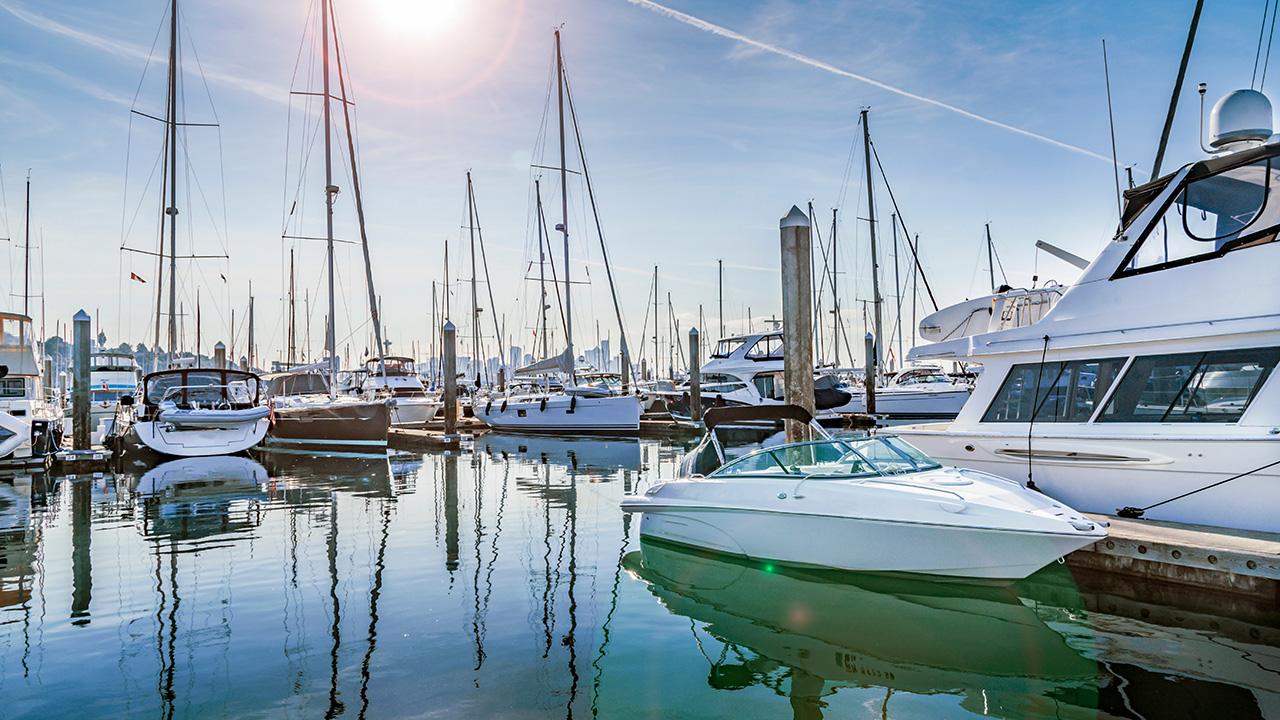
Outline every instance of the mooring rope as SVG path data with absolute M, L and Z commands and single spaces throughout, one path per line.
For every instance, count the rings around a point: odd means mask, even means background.
M 1119 517 L 1134 519 L 1141 518 L 1145 511 L 1188 496 L 1264 470 L 1280 464 L 1280 459 L 1265 465 L 1198 489 L 1190 491 L 1143 508 L 1138 508 L 1127 506 L 1116 511 Z

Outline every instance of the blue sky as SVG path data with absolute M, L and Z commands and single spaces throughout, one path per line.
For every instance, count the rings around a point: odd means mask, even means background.
M 1010 284 L 1074 279 L 1076 270 L 1033 249 L 1039 238 L 1091 259 L 1117 221 L 1100 42 L 1107 39 L 1119 161 L 1142 183 L 1150 169 L 1195 1 L 1019 3 L 664 0 L 659 6 L 637 0 L 334 0 L 357 110 L 361 175 L 374 273 L 389 337 L 400 352 L 430 337 L 431 282 L 443 280 L 443 243 L 450 239 L 452 277 L 471 275 L 464 242 L 466 170 L 473 173 L 499 321 L 517 344 L 529 347 L 538 293 L 530 277 L 532 178 L 558 183 L 531 163 L 554 165 L 554 140 L 539 154 L 552 56 L 552 28 L 563 25 L 566 61 L 631 343 L 639 342 L 655 263 L 659 266 L 664 336 L 668 291 L 684 332 L 703 315 L 709 334 L 718 334 L 716 261 L 725 260 L 725 330 L 734 333 L 781 311 L 777 219 L 812 200 L 825 239 L 833 207 L 840 207 L 841 291 L 850 338 L 862 336 L 860 300 L 870 297 L 864 186 L 857 121 L 859 109 L 870 106 L 872 136 L 909 229 L 920 235 L 922 259 L 940 305 L 988 291 L 983 225 L 988 222 Z M 98 313 L 110 341 L 151 342 L 154 283 L 129 282 L 130 272 L 154 280 L 154 262 L 119 247 L 155 248 L 159 197 L 145 182 L 161 145 L 155 123 L 129 111 L 163 114 L 166 1 L 134 0 L 106 3 L 0 0 L 0 161 L 5 193 L 0 232 L 14 239 L 0 291 L 20 294 L 24 181 L 32 170 L 33 238 L 43 243 L 46 332 L 81 308 Z M 296 247 L 299 292 L 322 293 L 319 244 L 282 241 L 285 213 L 297 196 L 311 212 L 322 206 L 321 182 L 298 182 L 302 104 L 288 95 L 297 65 L 308 67 L 305 32 L 311 1 L 186 0 L 182 6 L 187 121 L 220 124 L 186 131 L 191 166 L 205 193 L 179 202 L 194 234 L 180 238 L 194 253 L 231 255 L 180 271 L 187 310 L 201 285 L 203 343 L 229 339 L 232 307 L 242 348 L 249 282 L 254 284 L 259 355 L 277 359 L 285 337 L 282 302 L 288 247 Z M 1209 83 L 1208 103 L 1251 82 L 1264 3 L 1207 2 L 1165 164 L 1166 171 L 1198 158 L 1196 82 Z M 578 191 L 571 186 L 574 275 L 574 314 L 580 348 L 617 333 L 596 245 Z M 339 336 L 357 357 L 366 348 L 361 258 L 352 246 L 340 247 Z M 882 237 L 892 208 L 882 187 L 876 189 Z M 884 294 L 893 294 L 892 251 L 884 246 Z M 354 240 L 349 208 L 339 205 L 339 236 Z M 312 311 L 312 346 L 322 344 L 323 308 Z M 543 193 L 550 222 L 558 222 L 558 190 Z M 470 308 L 470 286 L 453 288 L 456 308 Z M 315 216 L 297 229 L 323 235 Z M 455 310 L 453 319 L 466 328 L 470 312 Z M 756 41 L 744 44 L 711 25 Z

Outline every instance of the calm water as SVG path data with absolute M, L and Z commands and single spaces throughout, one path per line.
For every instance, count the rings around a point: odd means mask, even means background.
M 177 461 L 145 471 L 53 483 L 39 477 L 0 485 L 0 718 L 400 718 L 638 718 L 924 718 L 989 716 L 1015 718 L 1280 718 L 1280 633 L 1275 609 L 1225 606 L 1160 591 L 1078 586 L 1060 565 L 1011 588 L 985 588 L 795 571 L 705 557 L 638 541 L 635 524 L 617 510 L 622 494 L 673 468 L 682 449 L 647 441 L 553 440 L 489 436 L 461 456 L 411 455 L 376 461 L 230 458 Z

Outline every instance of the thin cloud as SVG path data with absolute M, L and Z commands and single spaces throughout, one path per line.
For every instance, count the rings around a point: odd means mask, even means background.
M 979 115 L 947 103 L 920 95 L 831 65 L 804 55 L 748 37 L 723 27 L 664 6 L 650 0 L 625 0 L 631 4 L 701 30 L 788 58 L 831 73 L 863 82 L 892 93 L 953 112 L 968 118 L 1076 153 L 1104 161 L 1109 164 L 1113 162 L 1111 158 Z
M 148 52 L 138 47 L 75 29 L 51 19 L 19 8 L 8 2 L 0 1 L 0 8 L 8 12 L 18 19 L 37 29 L 53 34 L 60 35 L 79 43 L 117 56 L 145 62 L 151 60 L 162 65 L 167 65 L 167 58 L 152 59 Z M 219 82 L 277 102 L 287 102 L 287 91 L 276 86 L 226 74 L 206 71 L 205 75 L 209 80 Z

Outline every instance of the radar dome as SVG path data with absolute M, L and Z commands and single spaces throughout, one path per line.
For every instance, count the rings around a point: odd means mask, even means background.
M 1260 92 L 1251 90 L 1237 90 L 1223 97 L 1213 108 L 1210 117 L 1210 144 L 1213 148 L 1226 149 L 1238 143 L 1253 145 L 1266 141 L 1272 134 L 1273 119 L 1271 102 Z

